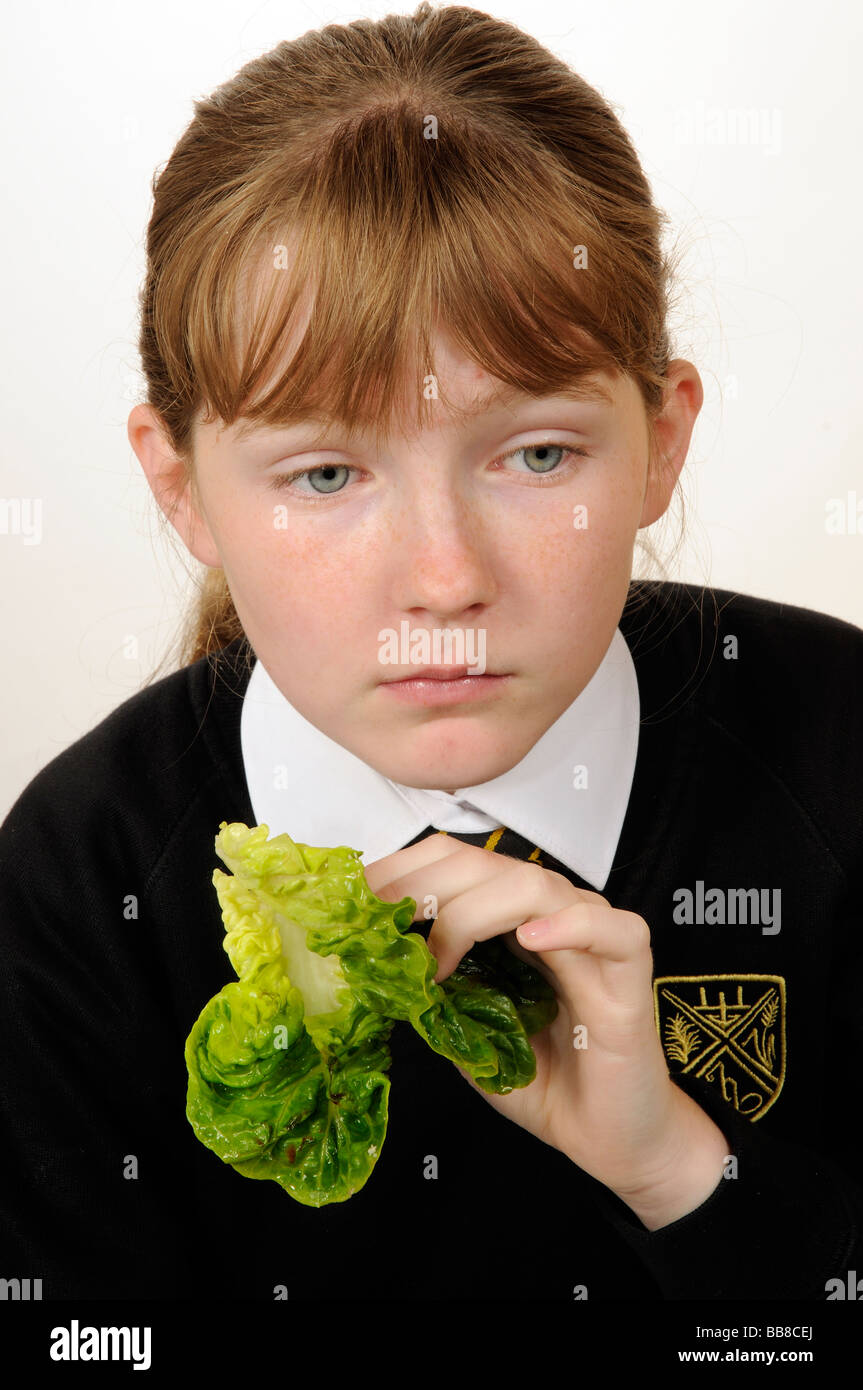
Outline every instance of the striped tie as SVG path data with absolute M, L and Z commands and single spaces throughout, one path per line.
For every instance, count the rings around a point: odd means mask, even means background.
M 435 833 L 448 834 L 451 838 L 517 859 L 533 862 L 560 874 L 576 886 L 591 891 L 596 891 L 588 882 L 564 864 L 508 827 L 500 826 L 492 831 L 466 832 L 437 831 L 434 826 L 428 826 L 407 843 L 413 845 Z

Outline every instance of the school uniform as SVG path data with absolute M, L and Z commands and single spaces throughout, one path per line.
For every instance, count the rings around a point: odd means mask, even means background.
M 863 915 L 858 896 L 863 866 L 863 630 L 824 614 L 723 590 L 659 582 L 632 586 L 619 627 L 592 681 L 515 768 L 488 783 L 447 793 L 404 787 L 379 774 L 307 722 L 281 694 L 244 639 L 141 690 L 44 768 L 20 795 L 0 830 L 0 1276 L 42 1281 L 42 1298 L 215 1297 L 318 1299 L 825 1299 L 863 1265 L 863 1177 L 857 1126 L 859 1057 L 863 1054 Z M 656 1232 L 567 1157 L 498 1113 L 404 1021 L 392 1027 L 388 1132 L 366 1185 L 348 1201 L 310 1209 L 274 1183 L 243 1177 L 199 1143 L 186 1118 L 185 1038 L 206 1002 L 233 978 L 212 877 L 220 822 L 261 823 L 308 845 L 352 845 L 368 864 L 439 829 L 489 851 L 533 860 L 643 917 L 651 929 L 656 1025 L 674 1082 L 699 1103 L 728 1139 L 727 1169 L 700 1207 Z

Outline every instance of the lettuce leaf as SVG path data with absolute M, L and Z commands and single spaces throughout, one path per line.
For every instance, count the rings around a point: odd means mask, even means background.
M 476 944 L 442 985 L 434 982 L 437 964 L 421 934 L 410 931 L 417 904 L 409 896 L 394 904 L 375 897 L 366 881 L 360 852 L 348 847 L 318 848 L 294 841 L 285 833 L 269 839 L 269 827 L 221 822 L 214 848 L 230 872 L 214 869 L 213 879 L 226 932 L 223 944 L 237 977 L 206 1004 L 186 1039 L 187 1117 L 198 1139 L 245 1177 L 273 1179 L 301 1203 L 315 1207 L 349 1199 L 365 1184 L 380 1155 L 387 1129 L 390 1061 L 389 1036 L 396 1021 L 408 1021 L 432 1049 L 464 1070 L 483 1091 L 503 1095 L 534 1080 L 537 1063 L 528 1038 L 551 1022 L 558 1012 L 554 990 L 536 970 L 513 954 L 501 937 Z

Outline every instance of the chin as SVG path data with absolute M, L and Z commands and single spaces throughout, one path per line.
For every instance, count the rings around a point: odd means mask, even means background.
M 383 738 L 377 730 L 375 739 L 361 743 L 353 739 L 349 749 L 385 777 L 402 785 L 424 789 L 445 791 L 484 784 L 506 773 L 522 759 L 533 745 L 532 730 L 514 720 L 498 722 L 494 728 L 477 721 L 469 725 L 465 721 L 448 719 L 430 721 L 421 726 L 395 733 L 391 728 Z
M 430 790 L 438 790 L 452 794 L 457 789 L 481 785 L 503 775 L 513 767 L 523 754 L 514 758 L 511 753 L 508 757 L 482 758 L 459 756 L 450 761 L 437 758 L 420 761 L 412 759 L 409 764 L 392 765 L 388 768 L 378 767 L 390 779 L 403 785 Z

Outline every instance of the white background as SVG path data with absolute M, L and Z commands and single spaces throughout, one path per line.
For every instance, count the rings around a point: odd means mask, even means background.
M 138 689 L 174 640 L 196 562 L 158 524 L 155 502 L 126 437 L 126 419 L 139 394 L 136 316 L 152 178 L 192 117 L 192 103 L 278 42 L 326 24 L 414 9 L 412 3 L 341 5 L 220 0 L 153 0 L 136 8 L 99 0 L 69 5 L 53 0 L 7 16 L 0 93 L 3 110 L 3 408 L 1 498 L 41 502 L 41 541 L 32 545 L 5 520 L 0 535 L 5 647 L 0 817 L 36 771 Z M 863 627 L 863 533 L 827 534 L 827 501 L 863 489 L 861 466 L 860 107 L 853 80 L 863 68 L 860 20 L 847 0 L 805 6 L 784 1 L 603 0 L 602 5 L 560 0 L 520 0 L 481 8 L 528 31 L 577 70 L 613 104 L 636 146 L 658 202 L 672 217 L 671 241 L 685 247 L 673 324 L 675 353 L 695 362 L 707 395 L 683 477 L 687 538 L 669 575 L 828 612 Z M 666 556 L 679 535 L 678 502 L 648 534 Z M 729 123 L 740 110 L 760 112 L 764 130 L 754 145 Z M 683 117 L 697 126 L 726 132 L 722 142 L 680 138 Z M 140 660 L 123 657 L 127 636 L 138 637 Z

